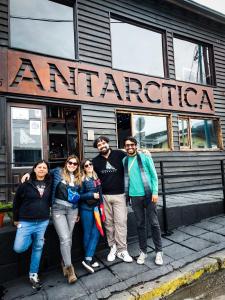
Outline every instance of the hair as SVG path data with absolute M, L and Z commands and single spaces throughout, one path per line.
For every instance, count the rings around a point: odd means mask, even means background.
M 85 167 L 84 167 L 87 161 L 91 162 L 92 164 L 92 160 L 90 159 L 84 159 L 84 161 L 83 159 L 81 163 L 82 177 L 82 181 L 85 181 L 83 180 L 88 179 L 87 176 L 86 172 Z M 98 179 L 97 173 L 93 170 L 93 177 L 94 179 Z
M 45 176 L 44 180 L 48 179 L 50 178 L 49 169 L 50 169 L 49 166 L 48 162 L 46 160 L 42 159 L 40 160 L 35 162 L 32 168 L 32 170 L 30 174 L 30 177 L 32 181 L 35 180 L 36 180 L 36 174 L 34 170 L 38 165 L 43 163 L 46 164 L 48 172 Z
M 134 137 L 130 136 L 129 136 L 125 138 L 123 142 L 125 147 L 126 140 L 127 142 L 128 140 L 132 142 L 136 145 L 137 145 L 137 141 Z
M 97 144 L 100 142 L 104 141 L 108 143 L 110 142 L 108 141 L 110 141 L 108 137 L 104 136 L 100 136 L 94 140 L 93 147 L 96 148 L 97 148 Z
M 79 185 L 81 185 L 81 180 L 80 163 L 79 158 L 75 155 L 71 155 L 67 157 L 66 161 L 62 170 L 62 176 L 64 180 L 68 183 L 69 183 L 71 179 L 70 178 L 70 173 L 67 168 L 67 163 L 72 159 L 76 159 L 76 161 L 78 164 L 78 165 L 75 171 L 73 172 L 74 176 L 74 184 Z

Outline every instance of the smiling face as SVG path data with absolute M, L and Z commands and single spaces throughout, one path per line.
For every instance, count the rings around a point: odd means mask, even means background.
M 125 149 L 128 155 L 131 156 L 135 155 L 137 151 L 137 146 L 133 141 L 127 140 L 126 141 L 124 147 L 125 145 Z
M 110 149 L 109 145 L 106 141 L 102 140 L 97 143 L 97 148 L 100 153 L 100 154 L 105 155 L 110 151 Z
M 88 174 L 92 174 L 93 172 L 93 165 L 91 161 L 87 160 L 84 164 L 83 166 L 84 170 L 85 173 Z
M 70 158 L 66 163 L 66 167 L 69 172 L 74 172 L 78 167 L 78 163 L 76 159 L 74 158 Z
M 43 180 L 47 174 L 48 172 L 48 166 L 43 162 L 39 164 L 34 168 L 34 172 L 36 175 L 37 180 Z

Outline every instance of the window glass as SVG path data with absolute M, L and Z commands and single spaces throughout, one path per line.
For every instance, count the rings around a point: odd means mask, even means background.
M 74 59 L 75 56 L 74 49 L 73 13 L 73 8 L 46 0 L 10 0 L 10 26 L 11 46 L 16 48 L 23 49 L 55 56 Z
M 218 144 L 216 130 L 216 122 L 213 120 L 208 120 L 192 119 L 190 120 L 191 124 L 191 128 L 192 148 L 195 149 L 199 149 L 210 148 L 208 149 L 214 148 L 218 148 Z
M 162 34 L 139 27 L 117 20 L 111 18 L 111 36 L 112 58 L 112 64 L 114 68 L 135 72 L 163 77 L 164 75 L 163 61 L 162 40 Z
M 167 121 L 167 117 L 161 116 L 151 116 L 137 115 L 133 115 L 132 124 L 133 134 L 135 138 L 136 138 L 138 142 L 138 146 L 141 148 L 152 148 L 167 149 L 169 148 L 168 144 Z
M 13 167 L 32 166 L 34 162 L 42 158 L 42 151 L 43 153 L 42 144 L 42 111 L 39 109 L 31 109 L 27 108 L 11 107 L 11 126 L 12 148 L 12 162 L 14 163 Z
M 189 139 L 188 126 L 188 119 L 179 119 L 179 137 L 180 147 L 190 147 Z
M 176 79 L 179 80 L 204 84 L 211 84 L 211 76 L 209 58 L 209 48 L 200 44 L 194 43 L 176 38 L 174 38 L 174 57 L 175 61 Z

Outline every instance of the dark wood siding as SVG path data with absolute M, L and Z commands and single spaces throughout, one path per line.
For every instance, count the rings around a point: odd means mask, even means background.
M 110 32 L 109 15 L 120 16 L 142 24 L 147 25 L 164 30 L 166 33 L 166 42 L 168 57 L 169 77 L 175 79 L 175 68 L 173 50 L 173 36 L 175 35 L 193 39 L 199 41 L 208 43 L 214 47 L 214 53 L 217 85 L 214 89 L 216 116 L 220 116 L 224 141 L 225 141 L 225 83 L 224 79 L 225 75 L 225 30 L 222 26 L 197 15 L 192 14 L 180 8 L 175 7 L 162 1 L 146 1 L 124 0 L 120 1 L 108 0 L 78 0 L 79 46 L 80 59 L 85 62 L 110 67 L 111 65 L 110 40 Z M 220 160 L 225 158 L 224 151 L 204 151 L 200 152 L 186 151 L 179 151 L 178 120 L 179 113 L 174 112 L 172 116 L 174 151 L 170 152 L 153 153 L 152 155 L 156 164 L 158 174 L 160 174 L 159 161 L 164 161 L 165 169 L 165 173 L 175 175 L 175 178 L 170 178 L 166 179 L 166 187 L 172 190 L 194 189 L 200 186 L 204 187 L 221 188 Z M 110 137 L 112 146 L 116 146 L 116 129 L 114 109 L 110 107 L 85 105 L 83 112 L 84 143 L 85 155 L 91 157 L 98 152 L 92 148 L 92 143 L 86 140 L 86 132 L 89 127 L 95 129 L 95 137 L 104 133 Z M 184 179 L 180 174 L 186 174 L 189 176 Z M 190 176 L 191 173 L 196 174 L 197 171 L 198 177 Z M 217 175 L 210 176 L 210 174 L 215 172 Z M 208 174 L 207 178 L 202 174 Z
M 94 105 L 88 105 L 86 104 L 82 106 L 82 122 L 83 132 L 84 154 L 84 158 L 93 158 L 97 153 L 96 149 L 93 148 L 93 141 L 87 141 L 87 133 L 89 129 L 93 129 L 96 137 L 100 135 L 104 135 L 110 137 L 110 144 L 113 148 L 117 147 L 116 126 L 115 112 L 115 108 L 111 107 Z
M 4 184 L 6 183 L 7 173 L 7 168 L 6 164 L 7 160 L 6 149 L 6 106 L 6 100 L 4 97 L 0 97 L 0 184 Z M 7 191 L 5 187 L 0 187 L 0 201 L 2 200 L 6 200 L 6 195 Z
M 216 74 L 217 86 L 214 90 L 216 113 L 221 119 L 222 130 L 225 143 L 225 108 L 224 104 L 225 96 L 225 83 L 224 79 L 225 71 L 225 30 L 222 26 L 204 18 L 162 1 L 156 1 L 152 0 L 148 1 L 126 0 L 117 1 L 109 0 L 78 0 L 79 46 L 80 59 L 86 62 L 106 66 L 111 66 L 110 43 L 110 32 L 109 15 L 111 14 L 127 18 L 140 24 L 147 25 L 152 27 L 161 29 L 166 31 L 167 39 L 167 45 L 169 72 L 170 78 L 175 78 L 175 70 L 173 52 L 173 35 L 189 38 L 208 43 L 214 47 L 214 53 Z M 174 141 L 175 149 L 178 149 L 178 137 L 177 114 L 174 114 L 173 119 Z
M 1 0 L 0 3 L 0 45 L 3 46 L 8 46 L 8 35 L 9 37 L 8 30 L 8 0 Z

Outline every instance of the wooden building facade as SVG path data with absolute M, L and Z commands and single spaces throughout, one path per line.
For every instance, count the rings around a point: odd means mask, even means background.
M 171 161 L 174 174 L 178 171 L 191 171 L 191 166 L 198 164 L 200 172 L 208 172 L 210 183 L 215 187 L 220 181 L 220 176 L 210 179 L 210 171 L 217 169 L 219 160 L 224 158 L 225 126 L 225 16 L 187 0 L 178 1 L 172 0 L 78 0 L 74 1 L 20 0 L 0 0 L 0 169 L 0 183 L 17 181 L 20 174 L 36 160 L 42 157 L 52 162 L 62 160 L 69 154 L 76 153 L 81 158 L 86 157 L 91 158 L 97 154 L 92 141 L 101 134 L 109 137 L 112 148 L 121 147 L 123 138 L 128 135 L 136 136 L 140 147 L 151 151 L 155 161 Z M 184 184 L 177 179 L 172 185 L 178 189 Z M 6 200 L 6 192 L 4 188 L 0 192 L 0 200 Z M 193 178 L 193 186 L 198 186 L 202 176 L 197 180 Z M 201 165 L 201 160 L 209 160 L 208 166 Z

